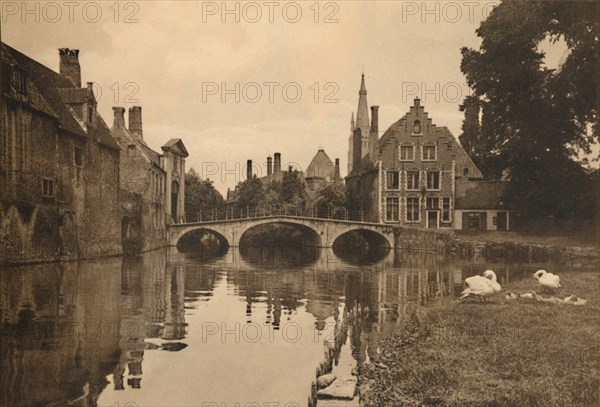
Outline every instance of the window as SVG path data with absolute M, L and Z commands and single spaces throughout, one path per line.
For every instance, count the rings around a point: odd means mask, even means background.
M 74 162 L 75 166 L 80 167 L 84 166 L 83 165 L 83 159 L 82 152 L 82 148 L 78 146 L 75 146 L 74 149 Z
M 388 171 L 386 174 L 386 185 L 388 190 L 398 190 L 399 188 L 399 172 L 397 171 Z
M 413 145 L 402 145 L 400 148 L 400 160 L 403 161 L 414 161 L 414 149 Z
M 43 178 L 42 181 L 42 196 L 45 197 L 54 197 L 55 192 L 54 189 L 54 180 L 49 178 Z
M 463 177 L 468 178 L 469 174 L 469 170 L 466 166 L 463 170 Z
M 27 76 L 25 71 L 17 68 L 14 72 L 15 85 L 15 89 L 20 93 L 25 94 L 26 92 L 26 80 Z
M 88 118 L 88 123 L 90 123 L 90 125 L 93 121 L 94 108 L 93 105 L 89 104 L 88 107 L 88 115 L 87 120 Z
M 423 146 L 422 151 L 422 160 L 427 161 L 435 161 L 436 159 L 436 146 L 432 144 L 427 144 Z
M 386 221 L 399 221 L 399 198 L 386 198 Z
M 422 130 L 421 128 L 421 124 L 419 120 L 415 120 L 413 126 L 413 134 L 421 134 Z
M 407 222 L 419 222 L 420 220 L 419 203 L 419 198 L 417 197 L 408 197 L 407 199 L 406 212 L 406 218 Z
M 450 198 L 442 198 L 442 208 L 441 221 L 444 222 L 450 222 Z
M 128 144 L 128 156 L 131 157 L 135 156 L 136 150 L 136 148 L 134 144 L 130 144 L 129 146 Z
M 407 172 L 407 190 L 418 190 L 419 188 L 419 172 L 414 171 L 416 172 Z
M 431 210 L 432 209 L 439 209 L 439 198 L 435 197 L 428 197 L 426 201 L 426 208 Z
M 437 171 L 433 172 L 427 172 L 427 189 L 432 190 L 438 190 L 440 189 L 440 185 L 439 183 L 440 179 L 439 175 L 441 174 Z

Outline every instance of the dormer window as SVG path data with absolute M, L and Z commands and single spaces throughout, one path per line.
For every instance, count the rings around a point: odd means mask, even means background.
M 415 120 L 413 124 L 413 134 L 421 134 L 422 132 L 421 123 L 419 120 Z
M 437 158 L 437 152 L 436 145 L 434 144 L 424 144 L 422 148 L 422 160 L 425 161 L 435 161 Z
M 23 70 L 19 68 L 15 68 L 14 75 L 14 86 L 15 90 L 22 94 L 26 94 L 26 88 L 27 76 L 26 71 Z

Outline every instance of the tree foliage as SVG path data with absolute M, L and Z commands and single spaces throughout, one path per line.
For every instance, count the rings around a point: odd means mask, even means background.
M 332 208 L 345 208 L 347 205 L 347 201 L 346 190 L 345 185 L 340 182 L 336 182 L 334 183 L 328 184 L 321 188 L 317 192 L 317 204 L 321 206 L 322 205 Z
M 487 175 L 498 176 L 504 169 L 509 178 L 509 198 L 512 203 L 534 215 L 564 217 L 572 217 L 583 212 L 580 206 L 589 207 L 589 203 L 581 203 L 583 188 L 589 184 L 590 177 L 577 158 L 578 153 L 591 153 L 591 145 L 600 141 L 599 105 L 600 73 L 600 2 L 504 0 L 481 25 L 476 33 L 483 40 L 478 50 L 463 48 L 461 68 L 475 94 L 466 99 L 464 104 L 465 120 L 461 142 L 475 158 Z M 563 39 L 568 49 L 568 54 L 559 69 L 553 70 L 544 65 L 545 54 L 539 48 L 540 43 L 548 39 L 553 42 Z M 475 125 L 475 113 L 480 107 L 483 111 L 481 126 Z
M 284 204 L 300 207 L 304 207 L 307 201 L 307 193 L 300 173 L 291 167 L 284 173 L 281 185 L 281 198 Z
M 263 185 L 262 181 L 255 176 L 242 182 L 239 186 L 238 192 L 237 207 L 240 209 L 253 208 L 257 208 L 261 202 L 263 198 Z
M 210 213 L 214 210 L 219 210 L 225 206 L 225 200 L 221 194 L 215 188 L 212 181 L 208 179 L 202 180 L 197 172 L 192 167 L 185 176 L 185 204 L 186 212 L 193 220 L 200 212 L 205 213 Z
M 272 180 L 267 183 L 257 177 L 238 183 L 236 208 L 240 210 L 255 209 L 261 212 L 268 212 L 273 209 L 285 210 L 304 209 L 313 205 L 334 209 L 341 209 L 346 207 L 347 200 L 345 186 L 340 182 L 336 182 L 323 186 L 317 193 L 314 202 L 309 198 L 306 184 L 301 173 L 290 167 L 287 172 L 283 172 L 281 181 Z

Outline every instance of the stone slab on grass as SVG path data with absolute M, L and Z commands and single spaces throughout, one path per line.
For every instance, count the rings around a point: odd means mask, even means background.
M 350 400 L 354 398 L 355 388 L 356 390 L 357 378 L 354 376 L 344 376 L 337 379 L 330 385 L 324 389 L 318 391 L 317 395 L 319 399 L 341 399 Z

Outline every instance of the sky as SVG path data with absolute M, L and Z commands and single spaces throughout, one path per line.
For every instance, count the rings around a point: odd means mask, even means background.
M 469 91 L 460 69 L 461 47 L 478 47 L 480 42 L 474 31 L 499 1 L 334 1 L 281 1 L 236 2 L 180 0 L 176 1 L 107 1 L 39 2 L 3 1 L 1 5 L 2 41 L 54 70 L 59 71 L 58 48 L 78 48 L 83 82 L 93 82 L 100 113 L 110 127 L 113 121 L 112 106 L 142 106 L 144 137 L 149 146 L 157 150 L 170 138 L 181 138 L 190 153 L 185 165 L 211 180 L 223 194 L 243 178 L 247 159 L 252 159 L 260 172 L 266 172 L 266 157 L 276 152 L 282 153 L 282 165 L 305 169 L 320 147 L 333 159 L 340 158 L 342 176 L 346 173 L 351 114 L 356 111 L 361 73 L 365 74 L 368 104 L 380 106 L 379 127 L 381 134 L 408 111 L 417 95 L 435 124 L 447 127 L 458 138 L 463 116 L 458 107 Z M 565 50 L 548 45 L 548 64 L 558 64 L 565 55 Z

